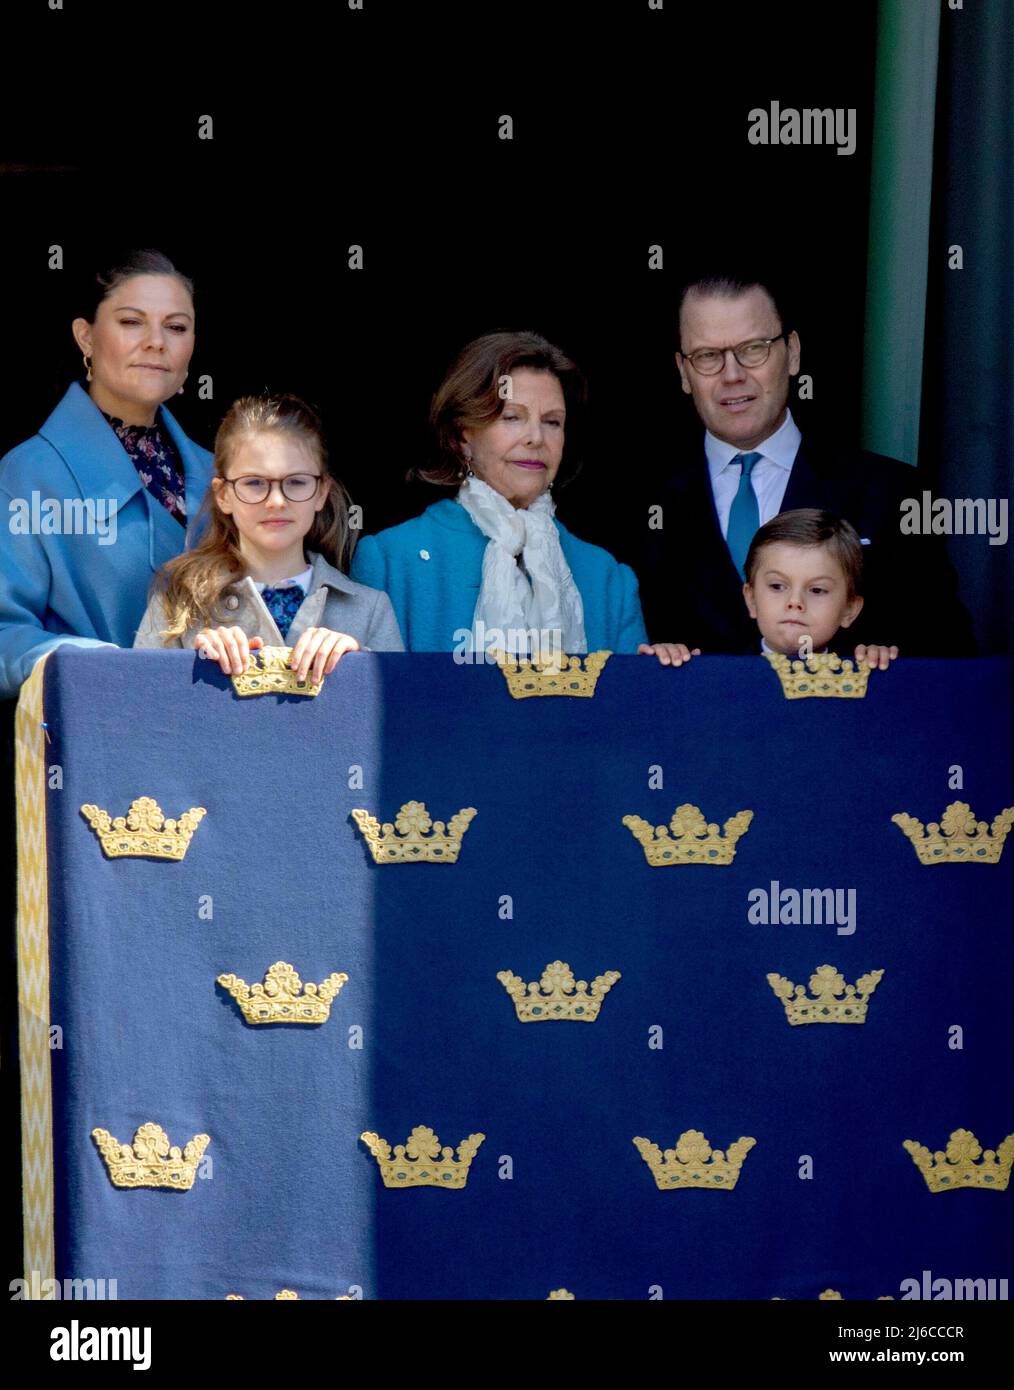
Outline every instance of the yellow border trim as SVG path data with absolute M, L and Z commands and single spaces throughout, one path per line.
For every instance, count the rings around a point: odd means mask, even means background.
M 22 688 L 15 715 L 17 816 L 18 914 L 17 941 L 21 1093 L 21 1115 L 25 1278 L 33 1288 L 33 1270 L 43 1282 L 55 1277 L 53 1139 L 50 1038 L 49 916 L 46 823 L 46 739 L 42 724 L 45 655 L 37 661 Z

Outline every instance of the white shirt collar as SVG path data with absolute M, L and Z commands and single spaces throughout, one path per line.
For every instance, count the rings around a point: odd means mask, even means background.
M 761 636 L 761 647 L 762 653 L 777 654 L 766 642 L 763 636 Z M 825 648 L 820 651 L 821 652 L 814 655 L 823 654 L 829 649 Z M 795 660 L 799 658 L 791 658 Z
M 801 441 L 801 434 L 791 415 L 791 411 L 787 409 L 785 419 L 780 427 L 751 452 L 759 452 L 766 459 L 787 471 L 791 469 Z M 730 464 L 732 460 L 744 451 L 735 445 L 714 436 L 709 430 L 705 432 L 705 452 L 712 480 Z
M 277 582 L 269 587 L 276 588 L 281 588 L 298 584 L 308 594 L 311 585 L 313 569 L 311 565 L 299 574 L 293 577 Z M 257 591 L 262 593 L 267 584 L 254 580 Z

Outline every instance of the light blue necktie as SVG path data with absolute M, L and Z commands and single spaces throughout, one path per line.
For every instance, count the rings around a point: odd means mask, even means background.
M 760 524 L 759 509 L 756 495 L 751 482 L 751 471 L 762 455 L 756 452 L 736 455 L 732 462 L 740 462 L 742 472 L 738 489 L 730 510 L 727 532 L 727 542 L 731 556 L 741 577 L 745 578 L 744 567 L 749 545 Z

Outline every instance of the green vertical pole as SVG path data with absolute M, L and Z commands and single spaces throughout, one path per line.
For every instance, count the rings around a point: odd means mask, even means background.
M 862 439 L 864 448 L 916 464 L 918 453 L 927 279 L 936 83 L 941 0 L 879 0 L 864 353 Z

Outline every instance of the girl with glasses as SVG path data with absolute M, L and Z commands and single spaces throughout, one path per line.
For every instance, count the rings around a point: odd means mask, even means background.
M 134 642 L 135 647 L 192 647 L 218 663 L 225 674 L 240 674 L 250 666 L 250 651 L 264 645 L 292 647 L 290 665 L 300 681 L 319 681 L 333 671 L 344 652 L 359 650 L 404 651 L 398 624 L 387 594 L 351 580 L 343 571 L 350 555 L 349 500 L 344 488 L 329 474 L 320 422 L 314 411 L 296 396 L 242 397 L 229 409 L 217 433 L 214 454 L 215 476 L 196 523 L 201 539 L 157 573 L 148 608 Z

